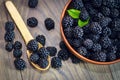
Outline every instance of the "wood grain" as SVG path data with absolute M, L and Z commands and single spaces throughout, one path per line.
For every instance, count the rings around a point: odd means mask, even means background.
M 23 43 L 23 49 L 22 47 L 23 53 L 23 54 L 22 58 L 26 61 L 27 65 L 27 68 L 23 71 L 17 71 L 15 68 L 13 63 L 14 59 L 11 51 L 9 54 L 4 48 L 5 44 L 4 37 L 5 30 L 4 29 L 4 25 L 6 21 L 11 20 L 11 19 L 6 10 L 4 6 L 4 1 L 7 1 L 5 0 L 0 0 L 0 40 L 0 80 L 120 80 L 120 63 L 118 63 L 111 65 L 105 65 L 107 66 L 101 65 L 96 65 L 88 63 L 82 63 L 75 65 L 76 64 L 72 64 L 71 60 L 70 60 L 63 62 L 62 61 L 63 65 L 58 71 L 52 68 L 45 72 L 40 72 L 36 70 L 31 66 L 30 65 L 27 59 L 26 53 L 26 49 L 25 44 L 17 28 L 15 28 L 16 38 L 15 36 L 15 41 L 17 40 Z M 28 0 L 12 0 L 16 6 L 20 13 L 22 17 L 26 24 L 26 20 L 30 17 L 34 17 L 33 16 L 37 18 L 39 22 L 38 26 L 35 28 L 28 28 L 33 36 L 35 37 L 39 34 L 42 34 L 46 36 L 46 41 L 47 39 L 46 46 L 54 46 L 58 48 L 58 50 L 60 50 L 59 46 L 59 42 L 63 39 L 61 39 L 60 30 L 60 16 L 63 8 L 67 0 L 39 0 L 39 3 L 36 9 L 30 9 L 27 5 Z M 44 21 L 47 17 L 51 17 L 55 22 L 55 29 L 50 31 L 47 31 L 44 25 Z

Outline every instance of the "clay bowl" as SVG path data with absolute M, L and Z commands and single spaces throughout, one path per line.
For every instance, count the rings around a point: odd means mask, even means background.
M 75 51 L 73 47 L 72 49 L 72 47 L 67 40 L 64 34 L 62 24 L 62 20 L 65 14 L 68 7 L 72 0 L 69 0 L 66 4 L 62 12 L 61 17 L 60 29 L 61 35 L 63 39 L 63 40 L 68 48 L 72 53 L 73 54 L 80 59 L 87 62 L 100 65 L 106 65 L 113 64 L 119 62 L 120 62 L 120 59 L 115 60 L 110 62 L 100 62 L 92 60 L 89 59 L 81 55 L 76 51 Z

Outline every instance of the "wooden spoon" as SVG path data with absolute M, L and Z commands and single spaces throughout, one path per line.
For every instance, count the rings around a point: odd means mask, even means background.
M 34 39 L 28 30 L 22 18 L 16 8 L 12 2 L 13 1 L 7 1 L 6 0 L 5 5 L 9 13 L 16 24 L 16 25 L 20 32 L 26 44 L 27 45 L 30 40 Z M 48 69 L 49 69 L 50 65 L 50 57 L 49 55 L 48 60 L 49 64 L 48 65 L 46 68 L 41 68 L 39 65 L 35 64 L 29 60 L 30 63 L 34 66 L 32 67 L 34 67 L 39 70 L 44 71 Z M 27 53 L 28 59 L 29 59 L 31 54 L 33 54 L 28 50 L 27 49 Z M 42 46 L 39 42 L 38 44 L 40 49 Z

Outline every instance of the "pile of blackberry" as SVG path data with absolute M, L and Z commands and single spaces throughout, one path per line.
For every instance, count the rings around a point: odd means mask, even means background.
M 69 5 L 68 9 L 73 9 L 81 11 L 79 15 L 79 19 L 84 22 L 85 21 L 89 18 L 90 18 L 89 23 L 86 25 L 82 27 L 81 27 L 77 24 L 78 25 L 74 25 L 76 24 L 76 19 L 69 15 L 69 14 L 65 14 L 64 18 L 63 16 L 62 24 L 63 30 L 66 37 L 71 46 L 81 55 L 92 60 L 102 62 L 108 62 L 113 61 L 117 59 L 120 59 L 120 38 L 120 12 L 119 14 L 120 6 L 120 1 L 114 0 L 77 0 L 72 0 L 70 5 Z M 67 13 L 67 11 L 65 12 Z M 62 50 L 61 52 L 63 52 Z

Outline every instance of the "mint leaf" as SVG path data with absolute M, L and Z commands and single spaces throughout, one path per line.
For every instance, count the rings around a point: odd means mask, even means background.
M 78 26 L 82 28 L 82 27 L 86 26 L 89 22 L 89 18 L 87 21 L 81 21 L 79 18 L 78 22 Z
M 74 9 L 70 9 L 66 11 L 68 12 L 68 13 L 72 18 L 77 19 L 79 18 L 80 12 L 79 10 Z

